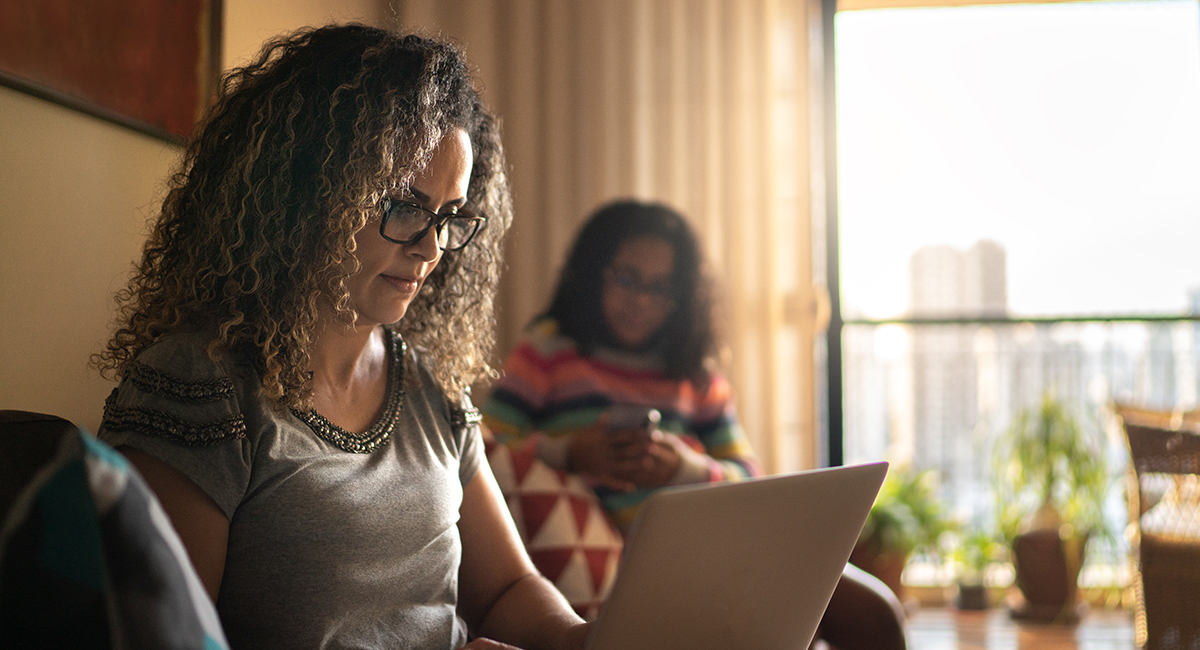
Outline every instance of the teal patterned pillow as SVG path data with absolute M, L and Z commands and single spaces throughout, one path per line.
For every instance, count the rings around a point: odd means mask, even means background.
M 38 472 L 16 500 L 0 533 L 0 647 L 23 648 L 195 649 L 218 650 L 229 648 L 214 607 L 189 561 L 185 549 L 156 498 L 123 456 L 89 434 L 76 430 L 64 436 L 56 458 Z

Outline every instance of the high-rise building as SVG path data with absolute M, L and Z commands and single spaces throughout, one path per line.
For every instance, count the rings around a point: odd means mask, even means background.
M 910 315 L 917 317 L 1003 317 L 1007 312 L 1006 254 L 1002 244 L 983 239 L 964 251 L 945 245 L 923 247 L 914 253 L 910 261 Z
M 912 463 L 918 467 L 938 470 L 943 487 L 961 509 L 977 510 L 976 502 L 988 498 L 978 478 L 986 474 L 988 430 L 984 411 L 995 408 L 991 387 L 1000 379 L 996 351 L 1001 342 L 992 328 L 978 324 L 933 324 L 913 326 L 911 351 L 912 393 Z M 965 251 L 944 245 L 923 247 L 910 260 L 910 310 L 913 317 L 952 318 L 957 317 L 974 318 L 1003 317 L 1007 311 L 1005 252 L 1001 244 L 981 240 Z

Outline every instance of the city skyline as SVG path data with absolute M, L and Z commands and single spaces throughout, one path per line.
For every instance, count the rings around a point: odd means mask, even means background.
M 1114 400 L 1156 408 L 1196 407 L 1200 366 L 1200 323 L 1125 323 L 997 324 L 848 326 L 845 332 L 845 448 L 847 463 L 881 460 L 937 471 L 943 495 L 954 515 L 977 525 L 987 525 L 993 509 L 990 452 L 995 439 L 1021 408 L 1036 405 L 1046 391 L 1052 391 L 1089 430 L 1102 432 L 1104 449 L 1115 477 L 1127 454 L 1118 432 L 1106 426 L 1105 416 Z M 912 289 L 908 310 L 915 314 L 961 313 L 969 309 L 1003 311 L 1006 288 L 1005 249 L 997 243 L 983 241 L 962 249 L 934 245 L 918 249 L 908 265 Z M 1111 526 L 1119 526 L 1127 515 L 1120 495 L 1113 491 L 1106 510 Z M 1188 296 L 1195 307 L 1200 305 L 1200 290 Z

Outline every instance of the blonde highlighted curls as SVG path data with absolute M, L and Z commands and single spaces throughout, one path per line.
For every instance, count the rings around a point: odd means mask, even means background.
M 263 395 L 289 407 L 306 409 L 311 405 L 310 349 L 321 311 L 330 308 L 349 324 L 354 318 L 345 281 L 354 270 L 353 235 L 378 215 L 378 203 L 389 190 L 406 185 L 427 162 L 445 132 L 458 127 L 469 133 L 474 155 L 465 211 L 488 218 L 486 226 L 463 251 L 447 252 L 394 329 L 424 352 L 435 378 L 450 399 L 458 400 L 471 384 L 492 373 L 487 363 L 494 340 L 493 300 L 502 263 L 500 243 L 511 220 L 511 203 L 497 124 L 479 98 L 463 55 L 449 43 L 357 25 L 342 25 L 300 31 L 268 42 L 256 61 L 225 76 L 216 102 L 188 145 L 131 281 L 117 294 L 118 326 L 106 349 L 93 356 L 93 364 L 108 375 L 123 376 L 135 356 L 164 334 L 182 331 L 211 332 L 210 357 L 229 352 L 259 373 Z

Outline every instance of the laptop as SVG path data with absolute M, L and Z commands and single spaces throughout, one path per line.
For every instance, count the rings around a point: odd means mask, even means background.
M 632 529 L 613 589 L 590 635 L 587 650 L 628 650 L 719 649 L 792 650 L 808 648 L 885 475 L 888 463 L 881 462 L 795 473 L 714 486 L 685 487 L 662 490 L 648 499 Z

